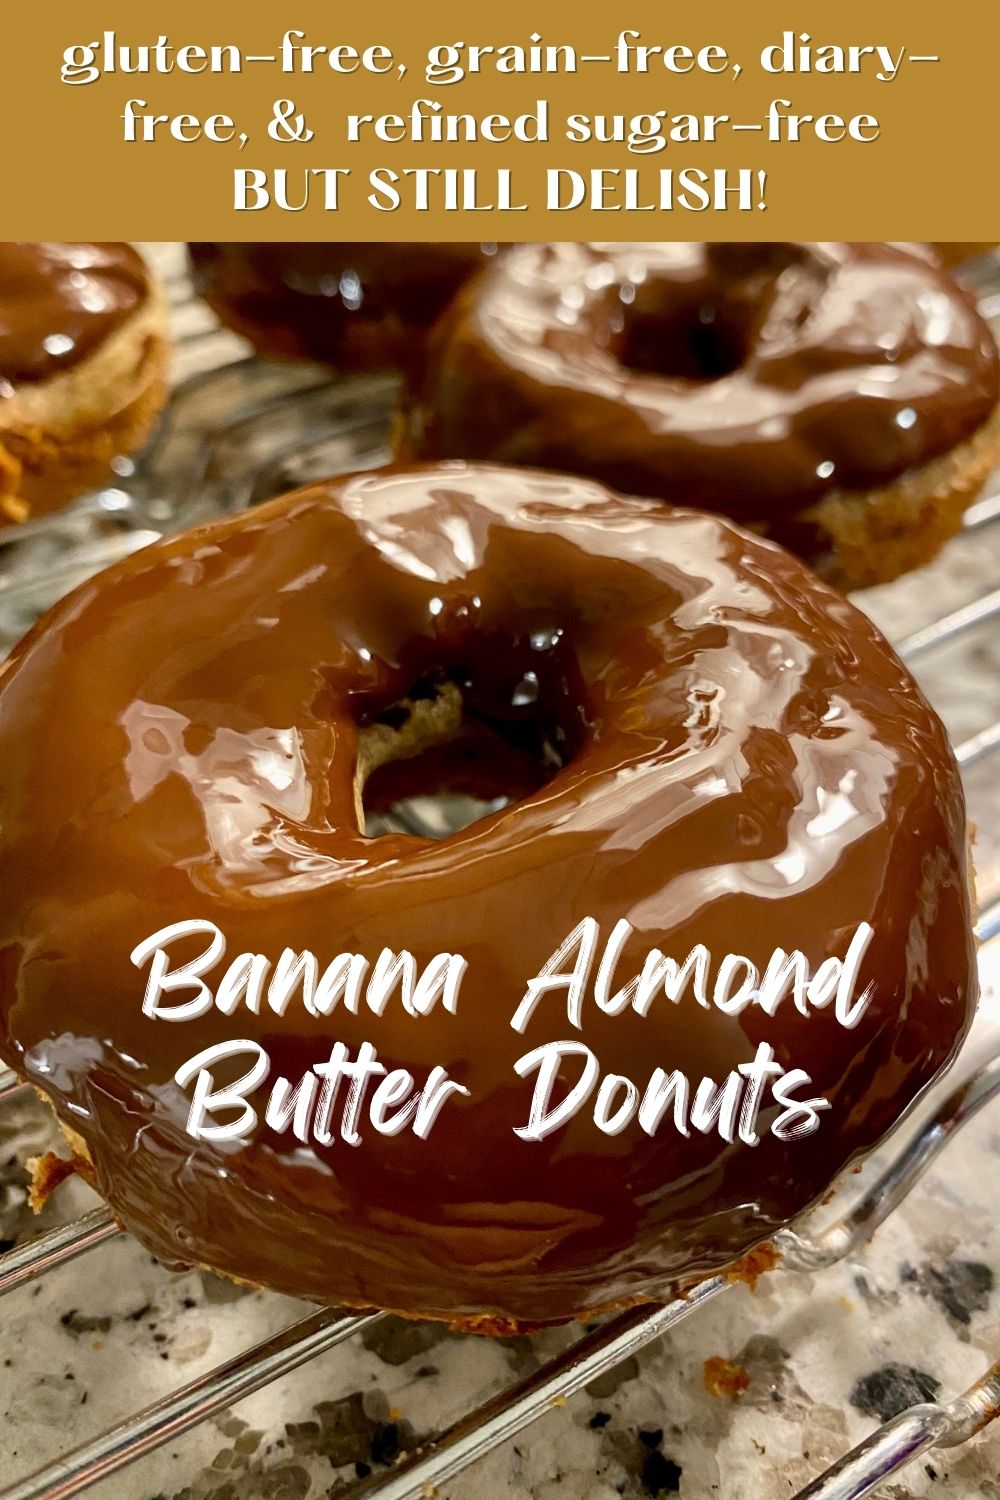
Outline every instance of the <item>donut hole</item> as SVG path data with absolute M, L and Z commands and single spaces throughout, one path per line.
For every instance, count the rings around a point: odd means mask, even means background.
M 498 681 L 484 682 L 478 673 L 455 666 L 422 674 L 402 697 L 386 704 L 366 706 L 359 716 L 358 763 L 356 786 L 359 826 L 368 838 L 401 832 L 444 839 L 491 813 L 540 791 L 572 758 L 582 738 L 580 717 L 569 697 L 557 702 L 545 688 L 544 677 L 531 667 L 518 667 L 514 652 L 511 664 L 515 669 Z
M 686 310 L 684 316 L 666 321 L 661 317 L 637 312 L 627 316 L 617 356 L 621 364 L 638 373 L 703 382 L 718 380 L 734 372 L 744 361 L 746 350 L 739 331 L 716 305 L 705 304 L 698 308 Z
M 722 298 L 692 297 L 686 288 L 679 292 L 676 286 L 651 280 L 630 289 L 632 300 L 623 302 L 621 329 L 614 352 L 620 363 L 639 373 L 708 383 L 731 374 L 744 363 L 748 350 L 748 331 L 744 312 Z

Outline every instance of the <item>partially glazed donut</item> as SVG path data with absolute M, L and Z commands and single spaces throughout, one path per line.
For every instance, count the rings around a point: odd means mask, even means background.
M 0 527 L 48 512 L 109 477 L 115 458 L 134 452 L 146 438 L 165 397 L 165 371 L 168 345 L 166 305 L 157 280 L 135 249 L 124 243 L 0 242 Z
M 189 245 L 195 285 L 226 325 L 248 338 L 262 353 L 327 362 L 345 371 L 411 369 L 421 353 L 427 332 L 465 280 L 495 253 L 496 247 L 471 243 L 200 243 Z
M 0 679 L 0 1054 L 50 1098 L 120 1220 L 155 1254 L 332 1304 L 382 1307 L 497 1332 L 665 1295 L 678 1282 L 733 1262 L 814 1203 L 846 1165 L 875 1144 L 952 1057 L 970 1022 L 976 996 L 962 785 L 941 724 L 875 626 L 785 552 L 714 517 L 615 495 L 586 480 L 454 463 L 341 478 L 138 552 L 65 599 L 16 649 Z M 442 952 L 468 961 L 457 1005 L 414 1017 L 392 996 L 382 1013 L 234 1007 L 175 1024 L 141 1014 L 144 977 L 129 955 L 162 927 L 196 918 L 215 925 L 236 954 L 412 953 L 421 967 Z M 234 1038 L 257 1039 L 280 1075 L 296 1080 L 343 1042 L 354 1057 L 366 1040 L 421 1084 L 437 1065 L 461 1085 L 423 1140 L 409 1130 L 326 1145 L 259 1124 L 245 1140 L 214 1145 L 187 1134 L 188 1095 L 174 1075 L 199 1050 Z M 532 979 L 585 916 L 598 920 L 603 944 L 621 919 L 631 924 L 614 983 L 624 986 L 653 947 L 680 960 L 697 945 L 764 966 L 778 949 L 802 951 L 814 971 L 867 922 L 874 928 L 859 977 L 869 1004 L 852 1030 L 827 1009 L 723 1012 L 683 995 L 612 1015 L 588 997 L 578 1031 L 559 992 L 542 996 L 522 1032 L 509 1025 Z M 804 1069 L 831 1106 L 808 1139 L 778 1139 L 767 1102 L 757 1146 L 673 1125 L 605 1133 L 588 1106 L 544 1140 L 522 1139 L 534 1082 L 514 1066 L 531 1050 L 570 1036 L 592 1049 L 602 1068 L 646 1088 L 655 1067 L 720 1081 L 769 1041 L 781 1067 Z M 394 750 L 446 745 L 515 800 L 444 839 L 364 832 L 358 780 Z M 410 791 L 452 784 L 434 757 L 410 759 Z
M 1000 373 L 996 346 L 970 295 L 953 281 L 925 246 L 826 243 L 757 245 L 647 244 L 521 246 L 467 286 L 435 337 L 427 372 L 412 398 L 404 452 L 416 457 L 484 459 L 573 471 L 626 491 L 720 511 L 783 542 L 844 586 L 885 580 L 927 559 L 952 532 L 1000 453 Z

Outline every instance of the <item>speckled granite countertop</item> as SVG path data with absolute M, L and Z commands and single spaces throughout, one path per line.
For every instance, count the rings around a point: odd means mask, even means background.
M 1000 1109 L 974 1122 L 860 1257 L 815 1276 L 779 1272 L 761 1280 L 755 1292 L 740 1286 L 444 1488 L 439 1500 L 591 1500 L 679 1494 L 685 1500 L 785 1500 L 887 1416 L 914 1401 L 953 1396 L 1000 1354 L 1000 1221 L 995 1184 L 1000 1173 Z M 387 1321 L 91 1491 L 106 1500 L 295 1500 L 338 1494 L 560 1347 L 568 1334 L 495 1341 L 456 1336 L 434 1326 Z M 172 1276 L 124 1238 L 14 1294 L 5 1302 L 0 1374 L 0 1486 L 34 1470 L 41 1462 L 303 1315 L 301 1306 L 273 1295 L 242 1291 L 200 1273 Z M 1000 523 L 958 540 L 922 574 L 858 599 L 896 639 L 1000 583 Z M 1000 633 L 993 624 L 930 656 L 919 674 L 957 742 L 1000 718 Z M 881 1492 L 887 1499 L 1000 1500 L 1000 1427 L 959 1450 L 933 1452 Z M 0 1234 L 7 1244 L 37 1228 L 25 1206 L 24 1158 L 49 1138 L 42 1107 L 23 1100 L 4 1113 L 0 1152 Z M 1000 890 L 1000 800 L 995 759 L 968 775 L 970 810 L 979 830 L 977 862 L 983 891 Z M 984 954 L 986 992 L 978 1039 L 1000 1038 L 1000 950 Z M 710 1394 L 703 1379 L 706 1358 L 730 1359 L 749 1378 L 739 1394 Z M 46 1209 L 46 1226 L 92 1205 L 86 1188 L 71 1182 Z

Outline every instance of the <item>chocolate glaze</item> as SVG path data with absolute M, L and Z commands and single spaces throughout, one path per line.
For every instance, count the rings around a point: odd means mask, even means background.
M 79 364 L 132 315 L 148 296 L 149 280 L 142 258 L 130 245 L 122 243 L 0 243 L 0 396 L 11 395 L 18 384 L 43 380 Z
M 891 480 L 969 437 L 995 409 L 1000 391 L 997 348 L 970 295 L 956 285 L 925 246 L 824 243 L 756 245 L 646 244 L 603 245 L 568 244 L 520 246 L 465 288 L 434 340 L 426 376 L 412 400 L 408 451 L 418 456 L 491 459 L 582 473 L 626 491 L 719 510 L 758 525 L 784 519 L 833 491 L 864 491 Z
M 713 517 L 613 496 L 586 480 L 450 464 L 342 478 L 145 550 L 82 586 L 24 640 L 0 678 L 0 1055 L 46 1093 L 92 1154 L 101 1191 L 141 1242 L 169 1262 L 197 1262 L 311 1299 L 465 1320 L 484 1313 L 493 1328 L 558 1320 L 611 1302 L 662 1295 L 676 1280 L 728 1264 L 812 1204 L 846 1163 L 876 1143 L 951 1057 L 971 1020 L 976 994 L 961 783 L 942 726 L 875 627 L 791 557 Z M 803 949 L 814 969 L 866 920 L 876 929 L 860 974 L 875 998 L 855 1031 L 783 1004 L 772 1021 L 756 1007 L 737 1017 L 661 999 L 646 1018 L 587 1010 L 582 1038 L 611 1070 L 645 1085 L 655 1065 L 720 1079 L 770 1039 L 783 1066 L 805 1068 L 833 1107 L 807 1140 L 729 1146 L 715 1133 L 600 1134 L 587 1110 L 539 1145 L 519 1141 L 532 1086 L 512 1071 L 518 1056 L 569 1033 L 563 998 L 545 999 L 522 1037 L 508 1026 L 528 981 L 584 915 L 634 924 L 618 982 L 634 974 L 651 945 L 682 959 L 696 942 L 764 964 L 776 947 Z M 411 1020 L 393 1000 L 384 1015 L 218 1014 L 178 1025 L 140 1015 L 145 978 L 128 961 L 132 948 L 164 925 L 195 916 L 216 921 L 236 953 L 311 948 L 324 963 L 340 951 L 462 952 L 469 963 L 457 1012 Z M 375 1042 L 382 1061 L 422 1076 L 440 1063 L 473 1094 L 449 1103 L 425 1142 L 409 1133 L 314 1149 L 263 1129 L 234 1150 L 192 1141 L 174 1071 L 204 1045 L 255 1035 L 290 1079 L 328 1056 L 333 1040 Z M 555 748 L 543 785 L 447 839 L 360 834 L 353 793 L 360 725 L 397 722 L 398 704 L 459 683 L 473 728 Z
M 264 353 L 309 358 L 351 370 L 411 368 L 428 330 L 462 284 L 496 249 L 474 244 L 313 243 L 193 243 L 189 247 L 196 287 L 227 325 L 248 338 Z

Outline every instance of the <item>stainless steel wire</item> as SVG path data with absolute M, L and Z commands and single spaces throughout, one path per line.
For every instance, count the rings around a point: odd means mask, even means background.
M 925 1403 L 909 1409 L 886 1423 L 797 1495 L 794 1500 L 863 1500 L 922 1454 L 935 1447 L 952 1447 L 967 1441 L 1000 1415 L 1000 1365 L 998 1361 L 975 1385 L 943 1407 Z
M 13 1291 L 27 1282 L 61 1266 L 103 1243 L 120 1232 L 109 1211 L 102 1207 L 93 1210 L 77 1219 L 34 1238 L 0 1256 L 0 1296 Z

